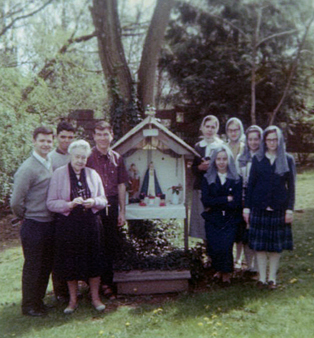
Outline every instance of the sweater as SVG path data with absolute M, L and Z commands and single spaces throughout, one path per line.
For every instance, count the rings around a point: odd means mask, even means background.
M 50 158 L 52 162 L 52 168 L 54 172 L 57 168 L 58 168 L 67 164 L 70 162 L 70 154 L 67 153 L 67 154 L 60 153 L 57 149 L 53 149 L 48 155 Z
M 52 214 L 48 209 L 46 205 L 49 184 L 52 173 L 52 168 L 48 169 L 32 155 L 26 160 L 22 164 L 14 175 L 14 185 L 10 203 L 13 213 L 20 218 L 32 219 L 39 222 L 49 222 L 53 220 Z
M 248 186 L 245 199 L 245 207 L 248 208 L 265 209 L 269 207 L 275 210 L 294 210 L 295 194 L 295 176 L 294 178 L 295 166 L 294 159 L 291 155 L 286 154 L 290 171 L 281 176 L 275 173 L 276 160 L 272 166 L 270 161 L 266 156 L 260 161 L 254 156 L 252 161 L 252 165 L 249 178 Z
M 56 213 L 60 213 L 66 216 L 70 215 L 71 209 L 71 186 L 68 165 L 66 165 L 59 168 L 54 172 L 52 177 L 50 183 L 47 201 L 47 206 L 49 210 Z M 107 201 L 101 179 L 97 172 L 93 169 L 89 168 L 85 168 L 86 178 L 87 184 L 89 188 L 91 193 L 91 198 L 95 199 L 95 204 L 92 210 L 95 213 L 103 208 L 107 205 Z

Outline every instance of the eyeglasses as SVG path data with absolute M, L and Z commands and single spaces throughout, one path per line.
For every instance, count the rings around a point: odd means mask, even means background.
M 241 128 L 233 129 L 229 129 L 228 127 L 227 131 L 231 133 L 235 133 L 241 130 L 239 129 Z
M 265 141 L 269 143 L 274 143 L 278 142 L 278 138 L 271 139 L 267 138 L 266 139 Z

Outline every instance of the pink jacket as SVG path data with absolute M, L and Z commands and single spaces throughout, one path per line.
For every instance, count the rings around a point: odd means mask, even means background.
M 71 210 L 70 207 L 71 203 L 70 194 L 71 191 L 70 186 L 70 178 L 69 174 L 68 165 L 61 167 L 54 171 L 50 183 L 48 192 L 47 205 L 48 209 L 52 212 L 64 214 L 65 216 L 69 215 Z M 93 169 L 89 168 L 85 168 L 86 178 L 88 186 L 91 192 L 91 197 L 95 199 L 95 204 L 92 210 L 95 213 L 103 208 L 107 205 L 107 201 L 101 179 L 97 172 Z

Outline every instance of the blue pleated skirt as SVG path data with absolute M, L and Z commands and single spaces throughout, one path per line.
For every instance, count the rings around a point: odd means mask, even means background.
M 276 252 L 280 253 L 284 250 L 293 250 L 293 241 L 291 224 L 285 224 L 285 210 L 280 210 L 270 211 L 258 209 L 252 209 L 250 216 L 249 241 L 249 247 L 254 250 L 257 251 Z

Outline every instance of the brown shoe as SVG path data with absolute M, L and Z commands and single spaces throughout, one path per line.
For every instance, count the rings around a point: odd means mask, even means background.
M 277 289 L 277 286 L 274 281 L 269 281 L 268 284 L 268 289 L 273 290 Z

